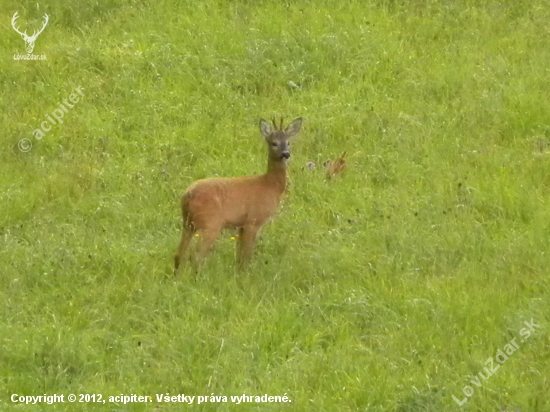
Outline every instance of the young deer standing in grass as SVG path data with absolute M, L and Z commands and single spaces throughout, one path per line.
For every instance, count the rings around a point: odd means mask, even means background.
M 186 254 L 194 233 L 198 234 L 199 241 L 196 252 L 190 259 L 196 271 L 200 263 L 224 228 L 238 228 L 237 262 L 240 266 L 249 261 L 252 255 L 255 239 L 259 230 L 275 213 L 286 186 L 286 174 L 287 162 L 290 156 L 290 147 L 289 138 L 297 134 L 302 126 L 302 118 L 297 118 L 283 131 L 283 118 L 278 127 L 273 119 L 273 127 L 264 120 L 260 120 L 260 131 L 268 146 L 268 164 L 266 173 L 262 175 L 232 178 L 210 178 L 197 181 L 187 188 L 181 199 L 183 222 L 183 228 L 181 240 L 175 256 L 175 266 L 174 273 L 175 275 L 182 259 Z

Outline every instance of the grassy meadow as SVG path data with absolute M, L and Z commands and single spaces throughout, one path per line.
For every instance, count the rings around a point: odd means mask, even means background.
M 201 2 L 166 0 L 45 1 L 7 0 L 0 5 L 0 125 L 0 410 L 61 411 L 87 410 L 110 411 L 320 411 L 419 412 L 463 411 L 550 412 L 550 283 L 548 275 L 550 256 L 550 5 L 547 0 L 274 1 L 208 0 Z M 302 130 L 293 140 L 287 192 L 275 218 L 260 232 L 252 264 L 244 273 L 235 269 L 233 231 L 223 233 L 198 276 L 185 269 L 176 279 L 171 270 L 181 228 L 179 197 L 188 185 L 199 178 L 264 173 L 267 149 L 259 132 L 258 119 L 304 117 Z M 50 22 L 37 39 L 33 54 L 48 56 L 40 61 L 14 60 L 14 55 L 25 54 L 25 43 L 10 25 L 16 10 L 21 30 L 39 28 L 46 12 Z M 83 95 L 40 140 L 32 133 L 80 86 Z M 13 396 L 65 394 L 65 402 L 30 406 L 11 401 Z M 347 171 L 327 182 L 322 163 L 347 151 Z M 515 338 L 516 350 L 486 381 L 488 361 Z M 288 403 L 231 402 L 231 396 L 288 396 Z M 200 405 L 157 401 L 156 394 L 207 397 Z M 101 394 L 106 403 L 68 403 L 67 394 Z M 124 404 L 107 399 L 120 394 L 150 395 L 152 402 Z M 538 326 L 526 340 L 520 332 L 531 319 Z M 212 402 L 211 396 L 227 396 L 228 402 Z

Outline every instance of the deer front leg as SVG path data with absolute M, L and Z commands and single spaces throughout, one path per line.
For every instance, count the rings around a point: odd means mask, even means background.
M 239 229 L 239 234 L 237 248 L 237 262 L 238 266 L 242 268 L 245 264 L 249 262 L 252 256 L 253 251 L 254 247 L 254 242 L 257 234 L 261 226 L 248 225 Z

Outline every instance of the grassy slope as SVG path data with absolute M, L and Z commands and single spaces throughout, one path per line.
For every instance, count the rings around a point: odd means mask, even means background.
M 550 160 L 546 151 L 550 132 L 548 5 L 544 0 L 490 2 L 459 1 L 363 2 L 299 2 L 288 7 L 277 2 L 182 2 L 168 1 L 51 2 L 38 10 L 35 2 L 8 0 L 0 8 L 2 20 L 0 188 L 0 408 L 15 408 L 8 396 L 60 393 L 234 395 L 288 394 L 296 411 L 431 411 L 549 411 L 548 256 L 550 233 Z M 171 278 L 172 255 L 179 239 L 178 196 L 191 181 L 208 176 L 234 176 L 261 172 L 265 166 L 265 150 L 257 129 L 257 118 L 281 115 L 306 118 L 303 132 L 296 138 L 290 170 L 291 186 L 278 216 L 263 231 L 250 272 L 234 273 L 232 233 L 223 235 L 200 277 Z M 460 408 L 453 400 L 496 352 L 511 340 L 531 317 L 542 327 Z M 21 26 L 47 12 L 51 22 L 36 42 L 35 53 L 47 55 L 47 62 L 12 61 L 12 54 L 23 52 L 23 43 L 8 24 L 14 11 L 19 9 Z M 39 142 L 30 134 L 79 84 L 86 96 Z M 345 150 L 351 154 L 348 174 L 327 184 L 321 170 L 303 170 L 306 161 L 321 162 Z M 229 403 L 203 406 L 202 410 L 280 410 L 280 404 L 236 406 Z M 151 405 L 98 405 L 97 410 L 152 410 Z M 20 138 L 32 139 L 32 151 L 23 154 L 16 147 Z M 73 410 L 70 405 L 56 404 L 43 410 Z M 181 405 L 164 405 L 161 410 L 180 410 Z M 288 88 L 288 80 L 300 85 L 299 91 Z

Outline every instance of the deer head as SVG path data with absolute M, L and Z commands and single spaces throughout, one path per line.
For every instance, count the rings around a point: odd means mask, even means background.
M 289 138 L 297 134 L 301 128 L 302 122 L 301 118 L 296 119 L 285 129 L 283 129 L 283 119 L 282 117 L 278 126 L 274 118 L 272 121 L 273 127 L 267 122 L 264 119 L 260 120 L 260 130 L 263 137 L 265 138 L 268 145 L 269 155 L 269 159 L 276 161 L 287 161 L 290 157 L 290 145 Z
M 19 34 L 20 34 L 25 42 L 26 46 L 27 53 L 30 54 L 32 53 L 35 45 L 35 42 L 39 34 L 43 31 L 46 26 L 48 22 L 49 18 L 47 14 L 44 15 L 44 20 L 43 25 L 41 29 L 37 31 L 35 30 L 31 36 L 27 35 L 26 31 L 22 32 L 16 26 L 16 21 L 18 17 L 18 11 L 16 11 L 11 21 L 13 29 Z

